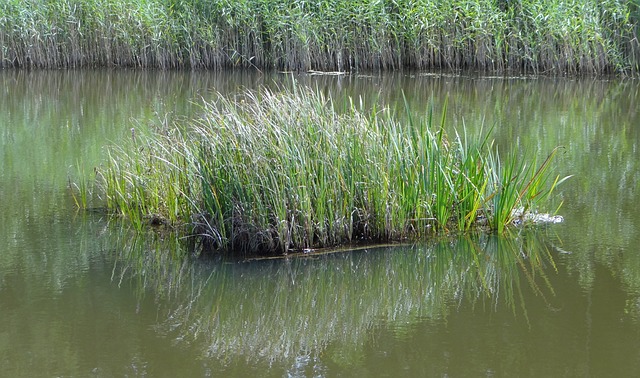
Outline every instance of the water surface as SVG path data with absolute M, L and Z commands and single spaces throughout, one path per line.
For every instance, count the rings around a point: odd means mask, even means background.
M 0 71 L 0 375 L 7 376 L 386 376 L 637 376 L 640 372 L 640 283 L 638 164 L 638 81 L 578 80 L 526 77 L 500 78 L 413 73 L 379 76 L 319 77 L 239 72 L 85 71 Z M 104 162 L 104 147 L 130 136 L 130 129 L 197 115 L 202 98 L 213 98 L 215 91 L 232 97 L 244 88 L 290 86 L 293 80 L 333 95 L 339 102 L 347 96 L 404 110 L 404 97 L 418 117 L 432 112 L 439 118 L 446 98 L 449 133 L 466 129 L 469 134 L 493 127 L 496 146 L 502 151 L 526 151 L 542 158 L 558 145 L 565 147 L 556 161 L 556 173 L 575 176 L 559 188 L 553 206 L 561 203 L 565 223 L 502 237 L 478 235 L 385 248 L 373 248 L 312 258 L 234 263 L 215 260 L 190 261 L 172 236 L 134 236 L 126 227 L 100 213 L 76 211 L 68 182 L 93 175 L 92 168 Z

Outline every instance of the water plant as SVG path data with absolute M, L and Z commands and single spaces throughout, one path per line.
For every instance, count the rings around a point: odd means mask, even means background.
M 0 67 L 22 67 L 39 68 L 105 66 L 152 67 L 168 69 L 180 67 L 202 68 L 243 67 L 294 70 L 330 70 L 395 69 L 404 67 L 457 69 L 468 68 L 491 71 L 563 74 L 593 74 L 633 72 L 638 71 L 637 1 L 596 1 L 526 0 L 520 1 L 470 0 L 440 1 L 436 0 L 384 1 L 324 0 L 315 2 L 260 0 L 202 0 L 182 1 L 150 0 L 62 0 L 50 1 L 28 0 L 5 0 L 0 3 Z
M 124 215 L 140 229 L 149 223 L 181 228 L 206 250 L 266 254 L 333 246 L 346 242 L 402 240 L 424 237 L 436 233 L 464 232 L 474 228 L 496 229 L 500 232 L 511 223 L 514 210 L 521 208 L 528 212 L 537 210 L 537 199 L 549 194 L 559 181 L 550 181 L 548 159 L 538 170 L 522 169 L 525 165 L 513 156 L 503 165 L 486 134 L 475 140 L 464 134 L 450 138 L 444 129 L 445 117 L 435 126 L 431 117 L 406 121 L 389 109 L 366 109 L 352 100 L 340 109 L 331 99 L 311 90 L 294 86 L 290 91 L 247 91 L 233 98 L 219 96 L 217 100 L 204 105 L 200 119 L 173 125 L 161 124 L 152 126 L 149 133 L 136 133 L 125 143 L 110 149 L 108 165 L 99 171 L 104 179 L 102 189 L 109 209 Z

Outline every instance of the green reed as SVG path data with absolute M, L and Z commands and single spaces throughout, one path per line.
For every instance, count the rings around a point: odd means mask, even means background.
M 435 0 L 380 1 L 372 0 L 324 0 L 312 2 L 260 0 L 165 1 L 161 0 L 60 0 L 43 2 L 38 0 L 4 0 L 0 5 L 0 67 L 48 67 L 115 66 L 171 68 L 184 67 L 251 67 L 293 70 L 339 70 L 416 68 L 475 69 L 503 72 L 507 71 L 560 74 L 595 74 L 637 71 L 639 46 L 636 34 L 638 19 L 634 2 L 580 0 L 569 2 L 557 0 L 524 0 L 520 1 L 468 0 L 441 1 Z
M 312 91 L 295 87 L 290 91 L 248 91 L 233 99 L 222 97 L 204 105 L 201 119 L 174 125 L 159 124 L 149 133 L 133 134 L 129 142 L 110 149 L 109 164 L 101 174 L 104 178 L 103 190 L 109 208 L 126 216 L 140 229 L 147 223 L 171 225 L 182 228 L 207 250 L 231 251 L 245 253 L 274 253 L 337 245 L 345 242 L 399 240 L 424 237 L 436 233 L 457 233 L 480 227 L 503 231 L 512 221 L 514 210 L 537 211 L 539 200 L 548 195 L 559 181 L 550 176 L 549 169 L 553 153 L 538 170 L 522 169 L 526 164 L 512 155 L 503 164 L 485 134 L 475 139 L 464 134 L 449 138 L 444 131 L 445 117 L 435 127 L 431 119 L 403 121 L 389 109 L 367 111 L 353 102 L 338 110 L 332 100 Z
M 89 186 L 89 182 L 86 177 L 83 166 L 83 165 L 79 163 L 77 164 L 81 179 L 72 182 L 71 178 L 69 178 L 69 183 L 68 187 L 72 198 L 77 208 L 85 209 L 89 207 L 89 203 L 88 199 L 91 191 Z

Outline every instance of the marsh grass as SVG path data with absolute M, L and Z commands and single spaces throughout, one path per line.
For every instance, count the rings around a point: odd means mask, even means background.
M 90 181 L 86 177 L 83 164 L 78 163 L 77 166 L 80 171 L 80 180 L 72 181 L 70 177 L 68 187 L 70 191 L 71 196 L 77 208 L 83 209 L 87 209 L 89 206 L 89 202 L 88 198 L 90 193 Z
M 366 110 L 354 100 L 338 109 L 331 99 L 313 91 L 293 86 L 293 90 L 246 92 L 234 98 L 219 96 L 217 100 L 203 105 L 201 119 L 173 125 L 159 124 L 148 133 L 133 134 L 128 142 L 110 149 L 108 164 L 100 173 L 104 180 L 101 190 L 107 201 L 108 208 L 127 217 L 139 230 L 149 223 L 179 228 L 204 250 L 254 254 L 280 253 L 361 241 L 372 242 L 421 238 L 438 233 L 457 233 L 479 228 L 502 231 L 511 223 L 514 210 L 536 211 L 540 200 L 545 199 L 559 181 L 554 181 L 549 169 L 553 154 L 537 169 L 512 155 L 503 164 L 486 133 L 476 139 L 465 134 L 449 137 L 444 129 L 445 117 L 435 126 L 430 115 L 419 120 L 400 121 L 401 117 L 388 109 Z
M 295 70 L 349 70 L 414 68 L 471 69 L 556 74 L 591 74 L 637 72 L 638 42 L 636 35 L 638 16 L 636 2 L 579 0 L 570 2 L 558 0 L 527 0 L 519 1 L 467 0 L 439 1 L 435 0 L 387 1 L 325 0 L 312 2 L 259 0 L 198 0 L 188 1 L 140 0 L 62 0 L 50 1 L 28 0 L 5 0 L 0 3 L 0 67 L 38 67 L 42 68 L 102 66 L 153 67 L 167 69 L 183 67 L 200 68 L 241 67 Z
M 67 187 L 69 196 L 75 206 L 80 209 L 102 212 L 105 208 L 101 205 L 105 202 L 102 197 L 102 185 L 105 181 L 99 170 L 95 168 L 89 174 L 85 169 L 88 165 L 83 161 L 77 161 L 75 165 L 70 168 L 72 172 L 68 172 L 68 183 Z

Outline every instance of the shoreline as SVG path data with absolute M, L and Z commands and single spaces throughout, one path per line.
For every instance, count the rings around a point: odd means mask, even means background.
M 560 76 L 606 75 L 636 75 L 640 70 L 640 44 L 637 38 L 639 11 L 630 3 L 601 3 L 581 0 L 568 4 L 559 0 L 546 3 L 531 0 L 514 3 L 506 2 L 428 1 L 408 4 L 395 2 L 357 3 L 347 0 L 327 0 L 315 3 L 284 3 L 273 0 L 247 0 L 235 2 L 194 0 L 188 4 L 152 0 L 144 2 L 132 0 L 90 0 L 80 3 L 64 0 L 43 3 L 35 1 L 12 2 L 0 5 L 0 42 L 0 68 L 91 68 L 106 67 L 170 69 L 205 69 L 248 68 L 262 70 L 343 72 L 413 70 L 474 70 L 492 74 L 507 73 Z

